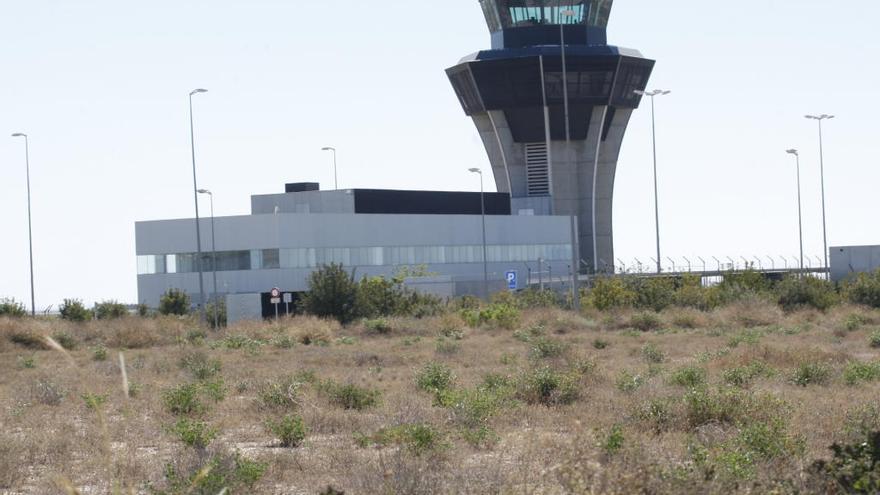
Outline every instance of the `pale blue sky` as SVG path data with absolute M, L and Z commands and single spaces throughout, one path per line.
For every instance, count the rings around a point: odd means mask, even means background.
M 340 186 L 477 190 L 478 184 L 467 168 L 488 162 L 471 121 L 465 117 L 443 72 L 465 55 L 489 46 L 489 36 L 476 0 L 434 3 L 397 0 L 318 2 L 287 0 L 210 1 L 30 0 L 3 3 L 0 18 L 0 171 L 0 295 L 28 301 L 26 209 L 23 142 L 5 136 L 22 131 L 31 136 L 37 306 L 57 305 L 63 298 L 136 300 L 134 221 L 193 216 L 186 95 L 197 86 L 211 90 L 196 100 L 200 185 L 215 191 L 217 215 L 246 214 L 251 193 L 281 192 L 284 181 L 313 180 L 332 186 L 331 158 L 319 148 L 330 145 L 338 147 Z M 876 189 L 880 182 L 875 60 L 880 52 L 875 23 L 880 14 L 880 3 L 868 1 L 774 0 L 641 2 L 616 0 L 609 29 L 609 43 L 638 50 L 658 62 L 650 86 L 674 91 L 658 101 L 661 219 L 664 256 L 792 255 L 798 251 L 794 164 L 784 149 L 800 147 L 803 158 L 806 252 L 821 255 L 818 149 L 815 124 L 802 118 L 805 113 L 836 113 L 826 132 L 826 171 L 830 244 L 880 244 Z M 619 164 L 615 202 L 615 247 L 618 258 L 647 260 L 654 250 L 649 107 L 645 104 L 632 119 Z

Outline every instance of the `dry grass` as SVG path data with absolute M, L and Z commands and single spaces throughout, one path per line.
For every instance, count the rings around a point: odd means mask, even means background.
M 765 302 L 752 301 L 706 313 L 675 308 L 659 315 L 660 330 L 646 332 L 630 329 L 635 312 L 575 314 L 557 309 L 526 310 L 516 331 L 493 328 L 469 329 L 455 313 L 424 320 L 389 318 L 387 332 L 378 333 L 362 323 L 345 326 L 304 316 L 276 323 L 244 323 L 217 333 L 202 331 L 189 319 L 128 319 L 75 325 L 53 320 L 0 320 L 0 491 L 11 493 L 58 493 L 68 483 L 84 493 L 142 493 L 170 488 L 165 465 L 196 470 L 214 455 L 230 466 L 233 453 L 265 464 L 265 473 L 251 489 L 241 484 L 234 493 L 318 494 L 329 485 L 348 493 L 526 493 L 530 494 L 657 493 L 826 493 L 828 488 L 808 474 L 812 461 L 828 457 L 829 444 L 848 439 L 848 416 L 880 397 L 880 381 L 846 386 L 841 373 L 849 361 L 880 361 L 880 350 L 868 346 L 868 337 L 880 322 L 880 312 L 841 306 L 826 313 L 808 312 L 785 314 Z M 193 417 L 219 432 L 204 452 L 186 447 L 168 430 L 177 420 L 162 400 L 165 390 L 194 382 L 204 411 Z M 524 383 L 546 368 L 575 388 L 575 401 L 567 406 L 523 402 Z M 425 425 L 437 436 L 416 453 L 409 438 L 381 445 L 359 445 L 358 439 L 400 425 Z M 447 398 L 417 389 L 415 377 L 427 362 L 439 362 L 454 370 L 455 384 Z M 283 450 L 264 424 L 288 414 L 301 415 L 308 430 L 303 446 Z M 326 381 L 380 391 L 377 404 L 357 411 L 335 407 Z M 804 364 L 820 365 L 830 372 L 824 383 L 800 386 L 792 379 Z M 183 358 L 195 353 L 220 366 L 197 380 Z M 67 332 L 76 342 L 75 350 L 63 353 L 48 346 L 44 337 Z M 110 349 L 108 360 L 94 361 L 92 349 L 100 344 Z M 663 354 L 662 363 L 645 360 L 645 345 Z M 267 403 L 266 390 L 280 390 L 288 400 Z M 756 435 L 751 428 L 773 425 L 782 420 L 781 429 Z M 104 397 L 103 405 L 89 407 L 83 395 Z M 124 354 L 126 377 L 121 373 L 117 350 Z M 678 373 L 700 384 L 690 390 Z M 438 342 L 456 344 L 442 352 Z

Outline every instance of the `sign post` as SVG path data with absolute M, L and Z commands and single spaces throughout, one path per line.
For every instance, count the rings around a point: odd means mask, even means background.
M 282 291 L 276 287 L 271 289 L 270 294 L 270 303 L 275 306 L 275 311 L 276 321 L 279 317 L 279 305 L 281 302 Z
M 513 291 L 517 290 L 518 286 L 518 272 L 513 270 L 506 272 L 506 278 L 509 291 Z
M 286 316 L 290 316 L 290 303 L 293 301 L 292 294 L 293 293 L 287 292 L 283 294 L 283 300 L 285 304 L 286 308 Z

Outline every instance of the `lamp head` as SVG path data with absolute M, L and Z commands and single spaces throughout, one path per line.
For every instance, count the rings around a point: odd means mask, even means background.
M 798 156 L 798 150 L 794 149 L 793 149 L 786 150 L 786 153 L 791 154 L 797 156 Z
M 324 147 L 323 146 L 322 151 L 336 151 L 335 148 L 331 147 Z
M 27 137 L 27 135 L 23 133 L 15 133 L 10 136 L 12 137 Z
M 190 95 L 191 96 L 192 96 L 199 93 L 207 93 L 208 91 L 207 89 L 203 89 L 199 88 L 201 89 L 196 89 L 191 92 Z
M 199 189 L 196 191 L 200 194 L 205 194 L 212 195 L 212 193 L 210 190 L 204 189 Z
M 480 168 L 471 168 L 470 167 L 469 172 L 475 173 L 482 174 L 482 172 Z

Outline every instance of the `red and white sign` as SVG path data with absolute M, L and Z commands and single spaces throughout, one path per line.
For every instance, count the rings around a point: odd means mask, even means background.
M 277 288 L 272 288 L 270 294 L 272 299 L 273 298 L 280 298 L 281 296 L 281 291 L 280 289 L 276 287 Z

